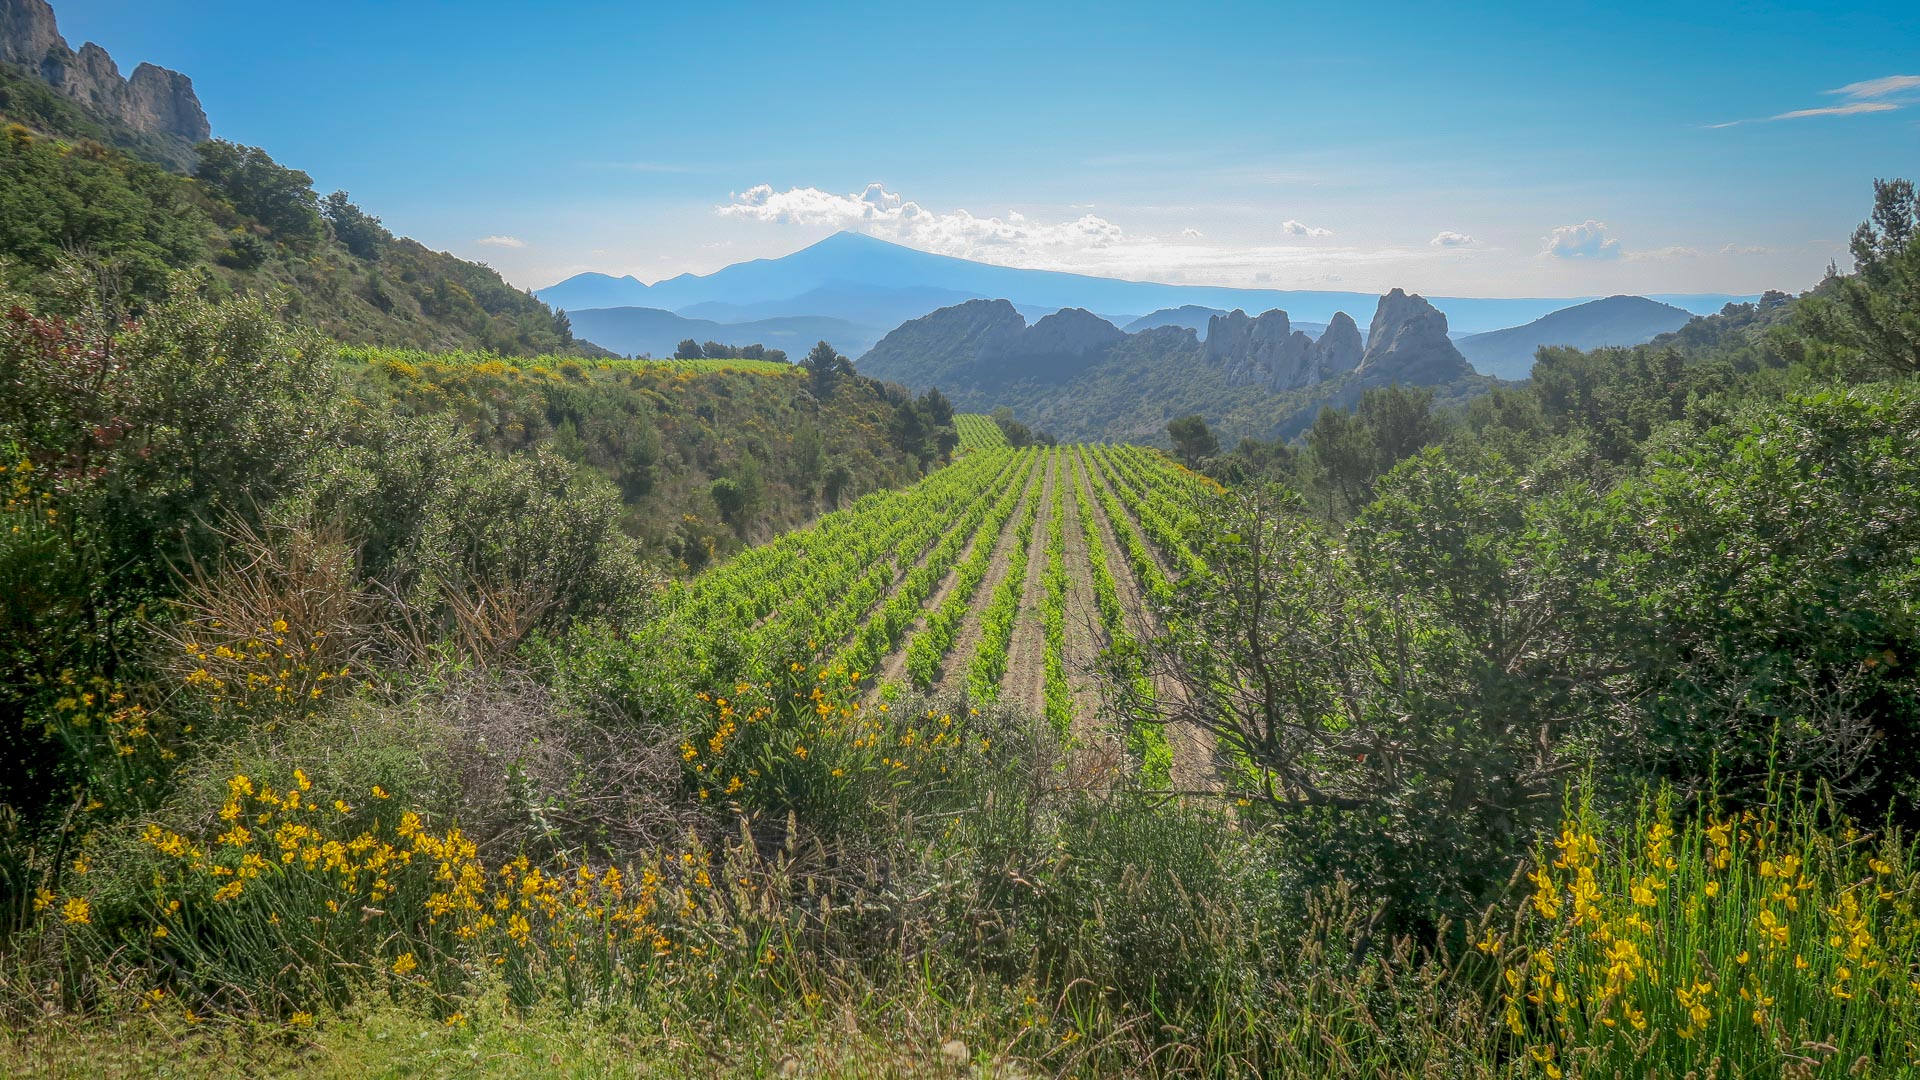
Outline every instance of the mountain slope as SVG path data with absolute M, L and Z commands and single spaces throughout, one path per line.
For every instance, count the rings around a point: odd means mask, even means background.
M 1646 343 L 1659 335 L 1679 329 L 1694 317 L 1689 311 L 1640 296 L 1617 295 L 1556 311 L 1521 326 L 1464 337 L 1455 343 L 1479 373 L 1516 381 L 1529 376 L 1538 347 L 1563 344 L 1585 350 L 1611 346 L 1628 346 Z
M 976 301 L 939 310 L 893 330 L 857 363 L 861 373 L 919 391 L 938 387 L 960 411 L 984 412 L 1004 404 L 1022 421 L 1063 439 L 1162 441 L 1167 420 L 1197 412 L 1225 436 L 1291 437 L 1305 427 L 1323 404 L 1350 404 L 1365 387 L 1397 382 L 1436 386 L 1443 401 L 1476 393 L 1491 381 L 1479 378 L 1447 339 L 1447 317 L 1421 298 L 1396 291 L 1375 301 L 1368 346 L 1351 317 L 1336 312 L 1334 327 L 1317 342 L 1293 330 L 1285 312 L 1271 311 L 1253 320 L 1238 310 L 1214 317 L 1205 345 L 1191 327 L 1162 326 L 1128 334 L 1082 309 L 1065 309 L 1030 326 L 1013 305 L 1004 300 Z
M 72 257 L 101 268 L 114 280 L 119 301 L 136 314 L 168 289 L 177 271 L 196 271 L 212 293 L 277 291 L 285 296 L 284 314 L 343 342 L 484 350 L 517 355 L 597 350 L 575 342 L 564 318 L 490 269 L 394 235 L 340 193 L 322 200 L 305 173 L 278 165 L 261 150 L 220 142 L 189 143 L 206 125 L 184 76 L 149 74 L 121 82 L 106 52 L 90 44 L 75 55 L 58 36 L 44 0 L 0 0 L 0 53 L 15 57 L 45 55 L 63 82 L 50 83 L 36 70 L 0 61 L 0 258 L 6 287 L 34 298 L 52 298 L 59 290 L 57 267 Z M 180 174 L 187 161 L 199 168 L 197 178 Z M 172 99 L 158 92 L 169 85 L 180 93 Z
M 1167 284 L 999 266 L 921 251 L 857 233 L 841 232 L 783 257 L 742 262 L 705 275 L 685 274 L 648 285 L 635 279 L 585 273 L 536 292 L 543 300 L 571 310 L 590 307 L 641 306 L 686 312 L 695 305 L 717 303 L 758 312 L 824 315 L 860 322 L 865 316 L 854 307 L 822 298 L 814 309 L 786 304 L 817 289 L 855 297 L 922 289 L 974 297 L 1007 299 L 1018 305 L 1054 310 L 1077 307 L 1096 312 L 1142 312 L 1189 306 L 1254 311 L 1282 308 L 1310 323 L 1326 323 L 1337 310 L 1361 310 L 1375 302 L 1373 294 L 1249 289 Z M 1460 331 L 1473 332 L 1517 325 L 1568 305 L 1568 299 L 1434 297 Z M 1728 297 L 1699 297 L 1699 311 L 1717 310 Z
M 871 346 L 880 334 L 875 329 L 827 317 L 782 317 L 735 323 L 690 318 L 668 311 L 637 306 L 570 311 L 568 315 L 576 332 L 602 346 L 624 355 L 649 355 L 658 358 L 671 357 L 680 341 L 690 338 L 703 343 L 710 340 L 729 345 L 761 344 L 784 350 L 795 361 L 817 342 L 826 339 L 844 353 L 863 351 Z

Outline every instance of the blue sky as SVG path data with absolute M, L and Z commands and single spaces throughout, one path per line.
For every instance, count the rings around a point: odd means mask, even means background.
M 1874 176 L 1920 176 L 1920 5 L 1530 4 L 1450 10 L 1431 4 L 937 5 L 367 3 L 301 5 L 220 0 L 54 0 L 64 35 L 105 45 L 126 71 L 146 60 L 192 75 L 218 136 L 261 146 L 425 243 L 495 265 L 514 283 L 536 288 L 588 269 L 652 279 L 790 251 L 843 227 L 985 261 L 1159 280 L 1284 288 L 1407 289 L 1442 295 L 1583 295 L 1616 292 L 1742 292 L 1811 286 L 1867 209 Z

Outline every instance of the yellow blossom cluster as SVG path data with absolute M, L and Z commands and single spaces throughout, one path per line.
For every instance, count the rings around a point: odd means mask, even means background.
M 1678 825 L 1665 802 L 1647 806 L 1635 827 L 1607 829 L 1585 814 L 1568 821 L 1528 874 L 1531 890 L 1514 939 L 1487 934 L 1476 947 L 1502 963 L 1505 1026 L 1543 1076 L 1560 1077 L 1564 1062 L 1579 1059 L 1590 1069 L 1681 1074 L 1706 1068 L 1748 1076 L 1756 1066 L 1775 1072 L 1811 1045 L 1868 1047 L 1920 1065 L 1914 1032 L 1920 1031 L 1920 874 L 1900 837 L 1883 837 L 1877 847 L 1851 828 L 1820 828 L 1809 813 L 1698 814 Z
M 259 977 L 294 1004 L 305 1005 L 299 971 L 350 965 L 376 975 L 411 982 L 487 967 L 530 978 L 535 971 L 586 966 L 636 979 L 660 966 L 678 969 L 719 962 L 722 952 L 747 948 L 742 933 L 720 921 L 728 903 L 716 881 L 729 879 L 700 845 L 657 854 L 633 866 L 596 868 L 521 856 L 494 865 L 458 827 L 430 828 L 420 810 L 401 807 L 377 784 L 361 792 L 323 791 L 303 770 L 297 769 L 280 784 L 238 772 L 227 780 L 225 801 L 206 829 L 192 834 L 149 823 L 140 838 L 160 862 L 136 925 L 159 970 L 214 969 L 229 986 Z M 76 927 L 93 924 L 96 907 L 80 876 L 65 896 L 42 890 L 34 905 Z M 254 943 L 248 956 L 208 943 L 244 939 Z
M 196 620 L 181 631 L 185 685 L 203 694 L 215 715 L 235 714 L 268 717 L 286 717 L 314 711 L 331 690 L 348 688 L 356 672 L 352 664 L 337 660 L 326 630 L 307 628 L 277 617 L 261 625 L 234 628 L 214 619 Z

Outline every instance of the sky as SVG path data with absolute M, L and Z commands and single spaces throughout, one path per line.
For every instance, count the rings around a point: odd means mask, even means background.
M 260 147 L 427 245 L 490 264 L 516 285 L 535 289 L 587 270 L 652 280 L 790 252 L 844 228 L 984 262 L 1181 283 L 1494 297 L 1799 290 L 1815 285 L 1869 209 L 1874 177 L 1920 177 L 1920 6 L 1910 2 L 1818 6 L 1690 3 L 1528 4 L 972 4 L 967 5 L 413 2 L 262 3 L 258 0 L 53 0 L 64 36 L 106 46 L 125 73 L 144 60 L 191 75 L 217 136 Z

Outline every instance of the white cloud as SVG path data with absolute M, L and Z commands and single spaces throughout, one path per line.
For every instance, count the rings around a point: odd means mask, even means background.
M 516 237 L 500 235 L 490 235 L 480 239 L 476 242 L 483 246 L 517 249 L 521 249 L 527 246 L 526 242 Z
M 1718 250 L 1718 254 L 1725 256 L 1758 256 L 1770 254 L 1773 249 L 1762 246 L 1741 245 L 1731 242 L 1724 245 Z
M 1899 105 L 1889 102 L 1860 101 L 1836 106 L 1802 109 L 1779 114 L 1770 118 L 1772 120 L 1786 120 L 1825 116 L 1841 116 L 1892 111 L 1898 109 Z
M 1580 224 L 1559 226 L 1553 229 L 1542 253 L 1561 259 L 1604 260 L 1618 257 L 1622 254 L 1618 240 L 1607 236 L 1608 226 L 1604 223 L 1589 219 Z
M 1442 230 L 1429 241 L 1430 246 L 1438 248 L 1453 248 L 1471 246 L 1475 242 L 1473 236 L 1450 230 Z
M 1825 93 L 1840 95 L 1858 99 L 1880 98 L 1910 90 L 1920 90 L 1920 75 L 1895 75 L 1852 83 Z
M 1897 110 L 1912 100 L 1912 95 L 1920 92 L 1920 75 L 1892 75 L 1856 82 L 1822 92 L 1830 96 L 1839 96 L 1849 100 L 1838 105 L 1791 110 L 1765 118 L 1766 122 L 1835 116 L 1845 116 L 1888 112 Z M 1723 129 L 1757 121 L 1743 119 L 1707 125 L 1711 129 Z
M 722 216 L 760 222 L 856 229 L 943 254 L 974 257 L 993 250 L 1024 251 L 1052 248 L 1082 250 L 1103 248 L 1125 239 L 1120 226 L 1091 214 L 1057 224 L 1039 223 L 1011 210 L 1004 218 L 977 216 L 964 209 L 935 213 L 873 182 L 860 193 L 841 195 L 810 187 L 776 191 L 766 183 L 734 195 L 731 203 L 715 209 Z
M 810 186 L 779 190 L 762 183 L 713 208 L 719 216 L 737 221 L 859 231 L 920 249 L 998 265 L 1154 281 L 1185 280 L 1235 286 L 1326 287 L 1344 280 L 1386 286 L 1421 281 L 1429 264 L 1459 262 L 1459 250 L 1420 244 L 1381 247 L 1343 242 L 1329 230 L 1294 221 L 1291 228 L 1268 226 L 1266 242 L 1245 242 L 1211 228 L 1171 225 L 1156 234 L 1136 233 L 1114 222 L 1062 205 L 1055 217 L 1009 211 L 999 216 L 980 216 L 962 209 L 933 209 L 876 183 L 854 193 L 837 193 Z

